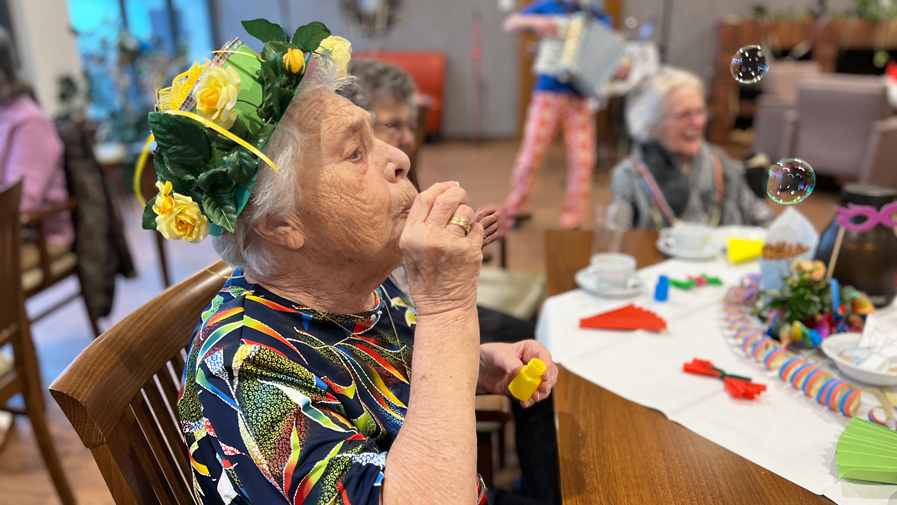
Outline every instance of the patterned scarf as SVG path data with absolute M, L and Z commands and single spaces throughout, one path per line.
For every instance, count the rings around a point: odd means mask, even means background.
M 673 212 L 679 217 L 683 217 L 690 198 L 692 189 L 696 189 L 699 193 L 703 210 L 707 211 L 716 205 L 716 194 L 711 156 L 705 144 L 692 159 L 691 172 L 690 176 L 685 176 L 680 163 L 672 154 L 655 140 L 639 145 L 642 159 L 651 172 Z

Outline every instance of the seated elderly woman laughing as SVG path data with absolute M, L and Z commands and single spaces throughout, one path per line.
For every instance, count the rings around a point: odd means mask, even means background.
M 632 153 L 615 167 L 611 186 L 615 199 L 608 219 L 621 224 L 625 220 L 640 228 L 660 229 L 680 221 L 704 223 L 710 225 L 766 225 L 775 216 L 768 205 L 751 191 L 745 180 L 743 165 L 729 157 L 720 147 L 708 143 L 703 139 L 707 118 L 703 84 L 698 77 L 685 71 L 668 67 L 648 79 L 637 92 L 627 98 L 626 118 L 629 132 L 635 141 Z
M 542 384 L 528 404 L 547 398 L 558 374 L 546 349 L 533 340 L 514 344 L 479 344 L 476 292 L 484 232 L 468 205 L 466 192 L 453 181 L 437 184 L 419 194 L 408 180 L 408 156 L 373 136 L 373 116 L 334 93 L 344 79 L 343 43 L 297 31 L 290 43 L 266 41 L 261 60 L 231 56 L 218 80 L 233 83 L 233 68 L 243 83 L 229 90 L 222 86 L 220 94 L 235 92 L 236 127 L 209 126 L 210 113 L 191 112 L 190 103 L 167 115 L 199 121 L 207 131 L 205 136 L 167 135 L 165 118 L 150 116 L 158 144 L 156 173 L 177 176 L 170 190 L 163 180 L 161 199 L 169 195 L 182 205 L 189 199 L 209 220 L 215 248 L 236 270 L 203 314 L 190 348 L 179 412 L 190 453 L 196 494 L 204 504 L 343 504 L 485 503 L 485 491 L 476 473 L 475 394 L 506 393 L 508 384 L 526 361 L 537 356 L 549 365 Z M 212 151 L 195 185 L 184 184 L 172 167 L 192 143 L 203 144 L 210 137 Z M 234 179 L 235 151 L 244 161 L 251 151 L 229 135 L 265 149 L 256 176 Z M 296 90 L 280 118 L 265 98 L 279 95 L 265 86 Z M 404 260 L 413 306 L 387 278 Z M 164 226 L 170 208 L 152 201 L 148 204 Z M 257 108 L 238 108 L 245 98 L 258 100 Z M 264 124 L 277 124 L 268 143 Z M 203 74 L 195 89 L 210 89 Z M 205 156 L 205 147 L 193 146 L 194 156 Z M 213 201 L 217 198 L 233 205 L 235 212 Z M 303 66 L 292 50 L 306 52 Z M 251 66 L 262 66 L 252 81 Z M 254 36 L 255 25 L 243 23 Z M 237 216 L 230 224 L 227 211 Z

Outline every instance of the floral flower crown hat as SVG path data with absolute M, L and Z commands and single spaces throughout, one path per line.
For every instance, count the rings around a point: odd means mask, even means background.
M 242 22 L 246 32 L 265 43 L 260 55 L 235 38 L 228 41 L 211 62 L 197 63 L 174 79 L 171 87 L 159 90 L 156 97 L 156 112 L 150 113 L 148 119 L 152 132 L 135 174 L 135 189 L 139 197 L 139 180 L 151 143 L 155 140 L 154 162 L 160 194 L 146 202 L 143 218 L 143 229 L 157 229 L 167 239 L 200 242 L 210 233 L 214 235 L 234 231 L 237 219 L 248 201 L 263 162 L 276 171 L 278 167 L 263 153 L 267 144 L 309 68 L 314 68 L 317 59 L 326 54 L 332 59 L 341 75 L 345 75 L 351 49 L 348 41 L 332 35 L 323 23 L 315 22 L 299 27 L 290 38 L 280 26 L 262 19 Z

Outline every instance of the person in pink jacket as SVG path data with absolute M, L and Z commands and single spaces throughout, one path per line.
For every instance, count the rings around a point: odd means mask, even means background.
M 63 164 L 64 147 L 54 125 L 28 93 L 29 85 L 18 76 L 14 66 L 10 40 L 6 33 L 0 29 L 0 186 L 22 179 L 22 195 L 20 206 L 21 212 L 29 212 L 52 203 L 67 201 L 68 194 Z M 61 212 L 46 219 L 45 228 L 48 251 L 52 259 L 70 250 L 74 239 L 74 232 L 70 213 Z M 36 266 L 40 260 L 36 245 L 26 241 L 22 250 L 22 270 Z

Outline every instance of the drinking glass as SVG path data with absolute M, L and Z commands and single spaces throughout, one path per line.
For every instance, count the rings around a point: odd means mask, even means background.
M 592 246 L 592 254 L 607 252 L 620 252 L 624 233 L 631 228 L 632 216 L 631 206 L 614 202 L 609 204 L 599 204 L 595 206 L 595 222 Z

